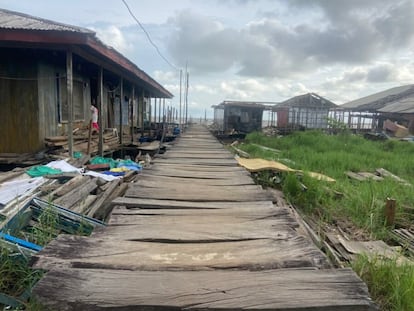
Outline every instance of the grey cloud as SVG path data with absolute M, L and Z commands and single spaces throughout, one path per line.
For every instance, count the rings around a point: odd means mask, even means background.
M 170 21 L 177 29 L 169 41 L 169 45 L 170 51 L 175 60 L 183 67 L 188 60 L 189 65 L 194 71 L 205 72 L 224 71 L 232 66 L 240 48 L 239 32 L 230 28 L 224 28 L 218 23 L 206 17 L 187 11 L 179 14 L 175 19 Z
M 395 77 L 395 71 L 394 69 L 391 65 L 387 64 L 383 64 L 385 65 L 380 65 L 372 68 L 368 71 L 367 76 L 367 81 L 376 83 L 392 81 Z
M 270 17 L 259 22 L 250 23 L 243 29 L 239 30 L 225 27 L 209 18 L 197 15 L 191 12 L 179 14 L 172 22 L 176 30 L 170 41 L 170 49 L 174 58 L 182 63 L 186 56 L 194 70 L 201 72 L 225 71 L 233 66 L 239 68 L 238 74 L 248 76 L 285 77 L 300 73 L 311 72 L 322 66 L 341 64 L 370 64 L 378 57 L 410 47 L 414 41 L 414 9 L 412 0 L 391 3 L 387 0 L 310 1 L 306 0 L 295 0 L 286 2 L 292 8 L 298 10 L 319 10 L 323 17 L 305 20 L 297 25 L 284 24 L 275 17 Z M 374 71 L 370 79 L 376 79 Z M 314 21 L 323 21 L 323 24 L 318 24 Z

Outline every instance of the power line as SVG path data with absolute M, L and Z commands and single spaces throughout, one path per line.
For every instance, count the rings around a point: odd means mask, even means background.
M 179 70 L 179 68 L 178 68 L 167 59 L 161 52 L 157 46 L 152 40 L 149 34 L 140 22 L 133 13 L 130 8 L 126 1 L 127 0 L 122 0 L 122 1 L 126 7 L 132 17 L 137 23 L 146 35 L 149 41 L 153 46 L 156 50 L 160 57 L 164 59 L 164 61 L 170 65 L 173 68 L 177 70 Z

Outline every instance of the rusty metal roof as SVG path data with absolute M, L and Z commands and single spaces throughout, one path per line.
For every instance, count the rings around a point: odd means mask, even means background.
M 410 96 L 391 102 L 387 104 L 382 108 L 378 109 L 379 112 L 396 113 L 407 113 L 411 114 L 414 113 L 414 94 L 411 94 Z
M 395 112 L 404 111 L 408 102 L 411 100 L 405 101 L 404 99 L 408 97 L 412 98 L 414 94 L 414 84 L 391 88 L 359 99 L 351 101 L 340 106 L 340 108 L 350 109 L 356 111 L 380 111 L 385 112 L 386 109 L 388 113 L 389 112 Z
M 213 108 L 222 108 L 226 106 L 240 107 L 257 108 L 261 109 L 265 109 L 266 107 L 265 103 L 267 104 L 271 104 L 268 102 L 261 102 L 243 101 L 223 101 L 223 102 Z
M 11 11 L 3 9 L 0 9 L 0 28 L 7 29 L 18 29 L 46 31 L 61 31 L 83 33 L 93 34 L 96 33 L 88 29 L 79 27 L 56 22 L 36 17 L 18 12 Z
M 310 108 L 334 108 L 338 106 L 329 100 L 315 93 L 308 93 L 302 95 L 296 96 L 282 102 L 274 107 L 274 110 L 281 108 L 297 107 Z
M 112 63 L 133 77 L 134 83 L 143 82 L 150 91 L 157 97 L 171 98 L 174 95 L 167 90 L 127 58 L 117 51 L 101 42 L 96 36 L 95 32 L 85 28 L 60 23 L 40 18 L 17 12 L 0 9 L 0 42 L 2 41 L 10 43 L 15 42 L 20 44 L 25 43 L 29 47 L 33 44 L 45 44 L 45 48 L 51 44 L 57 44 L 65 46 L 78 47 L 83 51 L 87 53 L 94 52 L 94 57 L 97 56 L 106 64 Z

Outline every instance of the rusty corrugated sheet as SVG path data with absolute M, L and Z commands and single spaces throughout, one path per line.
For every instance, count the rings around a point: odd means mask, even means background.
M 65 24 L 36 17 L 18 12 L 11 11 L 3 9 L 0 9 L 0 28 L 9 29 L 25 29 L 27 30 L 64 31 L 83 33 L 94 34 L 94 32 L 88 29 Z

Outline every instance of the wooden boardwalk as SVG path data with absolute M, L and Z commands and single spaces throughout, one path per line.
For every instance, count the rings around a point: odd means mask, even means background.
M 308 237 L 300 234 L 299 225 L 287 207 L 275 205 L 273 195 L 254 184 L 248 173 L 238 166 L 232 155 L 201 126 L 195 126 L 180 138 L 178 143 L 164 155 L 158 158 L 150 169 L 146 169 L 128 189 L 125 196 L 114 200 L 115 207 L 109 225 L 101 231 L 95 231 L 91 237 L 60 236 L 35 257 L 35 266 L 49 271 L 35 287 L 34 294 L 40 302 L 56 310 L 242 310 L 246 309 L 267 310 L 374 310 L 365 285 L 351 269 L 332 269 L 325 255 L 311 243 Z

